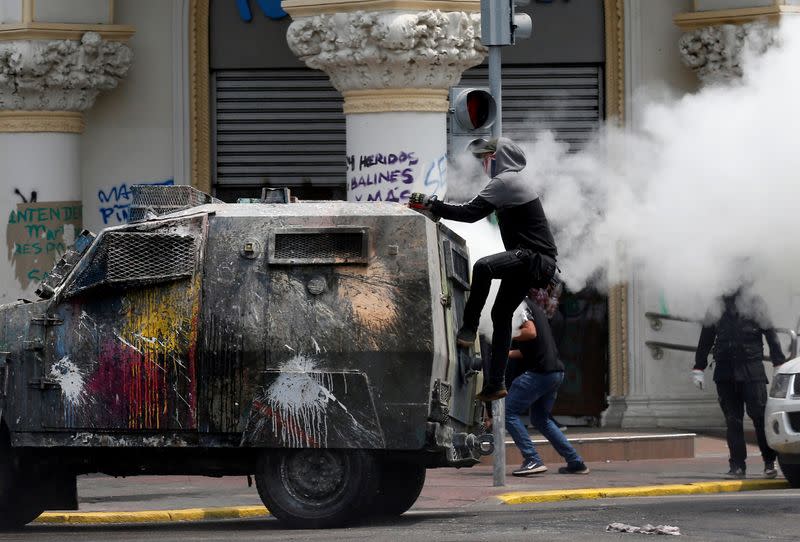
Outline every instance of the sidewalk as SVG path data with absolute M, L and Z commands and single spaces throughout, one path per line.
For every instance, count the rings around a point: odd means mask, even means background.
M 522 478 L 512 477 L 510 473 L 517 465 L 508 465 L 506 483 L 504 487 L 493 487 L 492 466 L 482 465 L 468 469 L 429 469 L 425 487 L 413 510 L 444 509 L 537 502 L 525 496 L 532 492 L 551 491 L 549 499 L 613 497 L 592 490 L 569 494 L 566 490 L 585 489 L 600 489 L 657 486 L 655 492 L 651 487 L 648 494 L 671 494 L 667 486 L 677 484 L 699 484 L 714 491 L 725 491 L 789 487 L 782 477 L 763 483 L 762 464 L 757 447 L 748 445 L 749 471 L 745 484 L 728 480 L 723 473 L 727 471 L 727 450 L 724 439 L 697 435 L 695 443 L 695 457 L 688 459 L 671 459 L 589 462 L 591 473 L 587 475 L 561 475 L 556 472 L 561 463 L 550 463 L 548 473 Z M 79 478 L 79 514 L 87 512 L 132 512 L 195 509 L 180 516 L 157 515 L 153 516 L 140 515 L 143 521 L 198 519 L 205 517 L 236 517 L 264 513 L 255 487 L 248 487 L 246 477 L 213 478 L 186 476 L 148 476 L 117 478 L 100 475 L 87 475 Z M 47 513 L 39 521 L 76 522 L 74 512 L 69 514 Z M 503 501 L 497 497 L 510 493 L 523 493 L 523 499 L 506 497 Z M 725 487 L 704 483 L 720 481 L 730 482 Z
M 556 472 L 563 463 L 548 463 L 549 471 L 543 474 L 520 478 L 511 476 L 510 472 L 519 465 L 507 464 L 506 486 L 502 487 L 492 487 L 492 466 L 480 466 L 455 472 L 430 471 L 425 488 L 414 508 L 444 508 L 465 506 L 492 501 L 499 495 L 516 492 L 635 487 L 665 486 L 670 485 L 730 481 L 724 474 L 728 469 L 728 450 L 724 439 L 698 435 L 695 439 L 695 458 L 592 462 L 586 462 L 592 472 L 586 475 L 561 475 Z M 763 465 L 757 446 L 748 445 L 749 470 L 746 485 L 761 486 L 752 482 L 764 480 L 762 475 Z M 769 482 L 768 487 L 789 487 L 779 473 L 778 479 Z

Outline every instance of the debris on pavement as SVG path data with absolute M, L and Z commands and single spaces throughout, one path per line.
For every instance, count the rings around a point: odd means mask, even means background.
M 650 524 L 646 524 L 641 527 L 640 527 L 617 522 L 607 525 L 606 532 L 640 533 L 643 534 L 674 535 L 678 536 L 681 535 L 679 528 L 675 526 L 663 525 L 654 526 Z

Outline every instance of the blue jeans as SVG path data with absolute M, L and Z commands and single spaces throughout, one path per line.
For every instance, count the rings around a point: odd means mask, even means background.
M 538 373 L 526 371 L 514 380 L 505 401 L 505 419 L 506 429 L 513 439 L 525 460 L 542 461 L 521 418 L 530 411 L 533 424 L 551 444 L 556 451 L 569 463 L 582 462 L 582 458 L 571 445 L 549 416 L 557 396 L 557 391 L 564 378 L 564 372 Z

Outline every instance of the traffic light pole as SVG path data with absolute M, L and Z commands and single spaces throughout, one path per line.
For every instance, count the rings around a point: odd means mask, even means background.
M 492 126 L 492 135 L 494 139 L 502 135 L 502 91 L 501 60 L 502 46 L 488 46 L 489 51 L 488 60 L 490 92 L 495 101 L 496 107 L 496 116 L 495 121 Z
M 488 48 L 489 82 L 490 93 L 494 99 L 496 110 L 495 120 L 492 126 L 492 137 L 496 138 L 502 136 L 502 106 L 501 47 L 515 44 L 515 39 L 531 37 L 532 29 L 532 20 L 529 14 L 516 13 L 517 6 L 527 5 L 530 0 L 481 0 L 481 42 Z M 505 419 L 504 400 L 493 401 L 493 434 L 495 446 L 493 462 L 494 486 L 505 486 L 506 457 L 505 452 Z
M 492 428 L 495 445 L 493 461 L 493 486 L 505 486 L 506 466 L 505 431 L 505 401 L 501 399 L 493 402 L 492 408 L 493 414 L 493 421 Z M 488 46 L 489 52 L 488 62 L 489 66 L 489 82 L 490 92 L 495 101 L 496 109 L 496 117 L 492 129 L 492 137 L 496 138 L 502 136 L 502 96 L 501 85 L 502 81 L 501 70 L 501 46 Z

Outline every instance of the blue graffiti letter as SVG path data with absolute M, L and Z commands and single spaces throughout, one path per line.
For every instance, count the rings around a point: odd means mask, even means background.
M 280 19 L 288 15 L 281 7 L 281 3 L 280 0 L 256 0 L 257 3 L 266 17 L 273 19 Z M 243 21 L 248 22 L 252 21 L 253 17 L 250 5 L 249 0 L 236 0 L 237 7 L 241 18 Z

